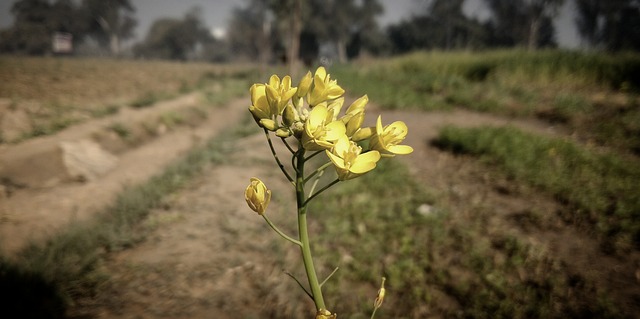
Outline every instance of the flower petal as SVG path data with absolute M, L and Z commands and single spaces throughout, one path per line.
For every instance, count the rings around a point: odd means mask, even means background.
M 413 148 L 411 146 L 405 145 L 392 145 L 388 147 L 388 151 L 392 153 L 400 155 L 404 155 L 409 154 L 413 152 Z
M 345 136 L 346 132 L 346 128 L 344 124 L 340 121 L 334 121 L 325 126 L 326 132 L 325 139 L 328 141 L 334 141 L 338 140 L 341 136 Z
M 346 167 L 343 159 L 330 152 L 327 149 L 326 153 L 329 158 L 336 168 L 344 170 Z

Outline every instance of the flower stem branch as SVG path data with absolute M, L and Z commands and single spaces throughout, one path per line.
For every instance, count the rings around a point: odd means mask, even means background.
M 321 166 L 313 172 L 307 177 L 305 178 L 304 182 L 306 183 L 317 174 L 322 172 L 328 167 L 332 165 L 332 162 L 327 162 Z
M 310 202 L 313 198 L 314 198 L 319 195 L 326 190 L 340 181 L 337 177 L 335 180 L 330 183 L 326 185 L 315 193 L 310 196 L 304 203 L 305 207 L 309 201 Z
M 294 244 L 299 245 L 297 246 L 302 246 L 302 243 L 298 240 L 294 239 L 291 237 L 285 234 L 276 227 L 264 213 L 262 216 L 271 228 L 283 238 Z
M 324 172 L 324 170 L 323 170 L 318 174 L 317 174 L 313 184 L 309 192 L 309 194 L 313 194 L 318 183 L 320 179 Z
M 339 269 L 339 267 L 337 267 L 325 278 L 326 279 L 321 282 L 323 283 L 320 283 L 320 286 L 322 286 L 336 273 Z
M 326 151 L 321 150 L 319 151 L 317 151 L 312 154 L 306 158 L 305 157 L 305 162 L 319 154 L 324 152 Z
M 286 177 L 291 183 L 295 185 L 293 179 L 290 175 L 286 170 L 283 164 L 281 163 L 271 140 L 267 129 L 263 129 L 273 156 L 278 166 Z
M 286 138 L 281 138 L 283 142 L 283 143 L 292 154 L 296 153 L 295 152 L 286 140 Z
M 286 271 L 284 271 L 286 275 L 290 276 L 293 280 L 295 280 L 305 293 L 313 300 L 313 296 L 308 291 L 296 277 L 290 273 Z

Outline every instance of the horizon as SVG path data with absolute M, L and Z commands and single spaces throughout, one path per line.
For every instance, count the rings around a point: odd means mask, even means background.
M 134 37 L 125 43 L 131 43 L 142 41 L 145 37 L 152 23 L 159 18 L 172 17 L 182 17 L 187 11 L 196 6 L 200 6 L 204 24 L 211 30 L 226 30 L 229 18 L 233 9 L 246 3 L 246 0 L 219 0 L 215 1 L 195 0 L 184 0 L 179 2 L 154 0 L 131 0 L 136 10 L 136 17 L 138 21 Z M 580 47 L 580 39 L 574 22 L 575 8 L 572 1 L 567 1 L 562 7 L 558 16 L 553 22 L 556 29 L 556 38 L 559 48 L 575 49 Z M 426 0 L 380 0 L 385 12 L 376 19 L 382 28 L 412 17 L 414 12 L 421 12 L 420 7 Z M 468 17 L 476 17 L 481 20 L 487 19 L 490 13 L 481 0 L 465 0 L 463 11 Z M 0 0 L 0 29 L 10 27 L 13 23 L 13 16 L 10 12 L 11 6 L 19 0 Z

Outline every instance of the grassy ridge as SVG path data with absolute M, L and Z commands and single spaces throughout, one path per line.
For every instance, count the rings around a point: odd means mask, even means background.
M 507 51 L 469 52 L 420 52 L 386 60 L 339 67 L 332 69 L 333 76 L 340 79 L 340 84 L 356 94 L 369 94 L 371 100 L 386 108 L 394 109 L 410 108 L 428 111 L 453 109 L 457 107 L 504 116 L 534 117 L 556 124 L 560 124 L 579 133 L 582 137 L 626 152 L 640 154 L 640 99 L 638 95 L 640 88 L 640 55 L 631 53 L 613 56 L 609 55 L 559 51 L 528 52 L 511 50 Z
M 637 161 L 610 154 L 597 154 L 565 140 L 544 137 L 526 133 L 512 127 L 496 128 L 489 127 L 465 129 L 453 127 L 448 127 L 442 130 L 436 143 L 442 147 L 456 152 L 473 154 L 491 164 L 498 165 L 505 173 L 519 181 L 531 184 L 547 191 L 574 208 L 576 220 L 595 224 L 595 229 L 602 239 L 608 250 L 624 251 L 630 249 L 640 249 L 640 198 L 637 193 L 640 185 L 640 165 Z
M 584 279 L 569 276 L 565 268 L 537 248 L 527 244 L 505 230 L 488 233 L 484 221 L 488 212 L 477 209 L 462 218 L 444 207 L 411 177 L 406 167 L 395 161 L 382 162 L 374 172 L 340 185 L 339 190 L 326 194 L 321 204 L 313 204 L 309 211 L 321 224 L 318 249 L 322 249 L 317 255 L 326 261 L 318 270 L 325 275 L 338 265 L 340 270 L 324 286 L 327 303 L 339 314 L 348 314 L 355 318 L 368 317 L 381 276 L 386 276 L 388 295 L 378 315 L 384 318 L 421 318 L 438 314 L 447 317 L 478 318 L 576 318 L 593 317 L 626 318 L 624 314 L 602 291 Z

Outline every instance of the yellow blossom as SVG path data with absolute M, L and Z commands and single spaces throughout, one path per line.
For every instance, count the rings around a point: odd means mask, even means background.
M 340 139 L 337 140 L 331 152 L 327 149 L 326 154 L 334 165 L 339 179 L 344 181 L 355 178 L 370 171 L 376 167 L 376 163 L 380 160 L 381 154 L 377 151 L 371 151 L 361 154 L 362 148 L 354 142 L 349 140 L 347 136 L 343 135 Z
M 324 67 L 319 67 L 316 71 L 314 76 L 313 83 L 313 88 L 310 93 L 308 98 L 308 102 L 311 107 L 313 107 L 320 103 L 324 101 L 336 99 L 344 94 L 344 90 L 338 85 L 336 80 L 331 80 L 330 75 L 327 74 Z
M 250 180 L 250 185 L 246 188 L 245 193 L 245 199 L 249 207 L 260 215 L 264 214 L 269 203 L 271 198 L 271 192 L 262 181 L 257 178 L 253 177 Z
M 285 107 L 297 91 L 297 87 L 291 87 L 291 79 L 288 75 L 284 77 L 281 82 L 279 77 L 275 74 L 270 77 L 269 84 L 265 86 L 266 92 L 267 100 L 271 109 L 271 114 L 281 115 Z
M 382 127 L 381 116 L 379 116 L 377 120 L 375 132 L 370 141 L 370 148 L 376 150 L 380 151 L 383 155 L 390 156 L 410 154 L 413 150 L 413 148 L 407 145 L 399 145 L 405 138 L 408 132 L 408 129 L 405 123 L 401 121 L 396 121 L 389 125 Z
M 312 109 L 305 123 L 305 129 L 302 135 L 302 141 L 304 149 L 313 151 L 329 149 L 333 146 L 333 143 L 345 134 L 346 129 L 344 124 L 340 121 L 331 121 L 330 113 L 324 105 L 319 105 Z

